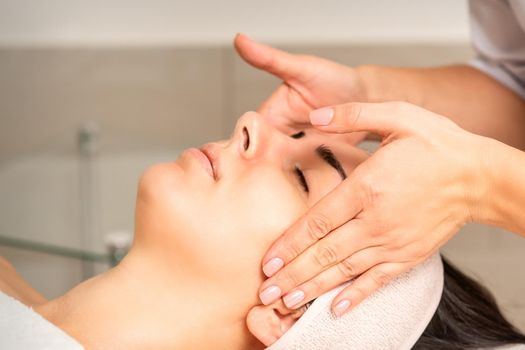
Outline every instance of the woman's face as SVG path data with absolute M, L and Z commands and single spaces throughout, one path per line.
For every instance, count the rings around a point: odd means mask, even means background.
M 366 152 L 310 131 L 299 139 L 283 134 L 265 122 L 261 116 L 253 112 L 248 112 L 240 118 L 230 140 L 207 144 L 199 150 L 191 149 L 184 151 L 175 162 L 156 165 L 149 169 L 141 178 L 137 201 L 136 226 L 136 244 L 156 246 L 160 253 L 169 256 L 194 277 L 209 285 L 220 285 L 222 292 L 227 294 L 238 305 L 253 305 L 257 303 L 257 289 L 263 278 L 260 267 L 263 254 L 285 229 L 319 199 L 330 191 L 366 157 Z

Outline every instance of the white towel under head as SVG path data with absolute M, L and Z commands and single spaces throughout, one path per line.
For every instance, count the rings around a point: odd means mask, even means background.
M 414 345 L 424 331 L 434 314 L 439 304 L 443 290 L 444 278 L 441 258 L 437 252 L 421 264 L 401 275 L 366 299 L 352 310 L 339 318 L 334 317 L 330 308 L 333 299 L 348 283 L 326 293 L 316 299 L 305 313 L 280 339 L 266 350 L 311 350 L 364 349 L 368 350 L 409 349 Z
M 1 292 L 0 293 L 0 349 L 47 350 L 82 350 L 83 348 L 79 343 L 68 335 L 63 331 L 45 319 L 31 308 L 23 304 L 17 300 Z

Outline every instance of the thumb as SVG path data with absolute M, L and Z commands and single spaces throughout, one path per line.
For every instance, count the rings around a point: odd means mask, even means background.
M 259 69 L 264 70 L 284 80 L 296 77 L 302 73 L 302 68 L 298 61 L 298 57 L 294 55 L 278 49 L 253 41 L 247 36 L 239 32 L 234 39 L 234 46 L 240 56 L 249 64 Z
M 346 133 L 360 131 L 365 131 L 372 132 L 384 137 L 394 134 L 399 134 L 410 133 L 415 131 L 418 120 L 423 119 L 419 116 L 428 112 L 423 109 L 405 102 L 386 102 L 384 103 L 350 103 L 323 108 L 311 111 L 309 116 L 311 124 L 322 131 L 332 133 Z

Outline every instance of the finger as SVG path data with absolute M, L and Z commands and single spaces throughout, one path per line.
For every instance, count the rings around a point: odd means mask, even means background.
M 234 46 L 240 56 L 249 64 L 259 69 L 264 70 L 284 80 L 288 80 L 302 74 L 302 69 L 298 61 L 298 57 L 286 52 L 254 41 L 244 34 L 240 33 L 236 35 L 234 42 Z
M 383 263 L 373 267 L 354 280 L 353 283 L 340 292 L 336 298 L 332 301 L 332 311 L 336 316 L 340 316 L 352 309 L 377 290 L 381 288 L 394 278 L 409 268 L 408 264 L 400 263 Z
M 304 117 L 308 120 L 308 124 L 305 126 L 303 125 L 301 130 L 310 129 L 308 137 L 317 137 L 321 142 L 325 142 L 326 138 L 330 139 L 339 140 L 347 144 L 352 145 L 357 145 L 368 138 L 369 132 L 351 132 L 342 134 L 330 133 L 321 132 L 319 129 L 313 128 L 309 121 L 308 116 L 309 112 L 306 112 L 306 117 Z M 349 149 L 352 150 L 352 148 Z
M 296 309 L 302 307 L 303 305 L 345 282 L 355 278 L 372 267 L 385 261 L 384 251 L 382 247 L 372 247 L 363 249 L 348 257 L 342 261 L 326 270 L 284 295 L 283 300 L 286 306 L 291 309 Z M 303 296 L 303 300 L 299 300 L 298 296 Z
M 347 144 L 354 145 L 359 145 L 359 144 L 367 139 L 368 132 L 353 132 L 344 135 L 343 139 Z
M 265 281 L 260 288 L 261 301 L 264 303 L 271 303 L 282 295 L 287 293 L 292 289 L 305 282 L 329 268 L 337 264 L 355 252 L 366 247 L 369 244 L 365 238 L 366 228 L 359 220 L 352 220 L 333 231 L 327 236 L 308 248 L 305 252 L 293 260 L 273 276 Z
M 310 246 L 327 235 L 330 232 L 356 216 L 361 209 L 361 204 L 356 198 L 357 189 L 353 181 L 351 175 L 319 201 L 304 215 L 288 228 L 280 238 L 274 243 L 263 258 L 263 271 L 267 277 L 270 277 L 286 264 L 292 260 Z
M 405 133 L 415 131 L 421 122 L 422 116 L 431 113 L 423 109 L 405 102 L 363 103 L 356 102 L 319 109 L 310 112 L 310 123 L 325 132 L 344 133 L 359 131 L 367 131 L 376 133 L 383 137 L 387 136 L 393 133 Z
M 261 104 L 257 111 L 266 118 L 268 122 L 282 132 L 288 135 L 291 135 L 306 129 L 312 128 L 308 118 L 308 114 L 311 109 L 301 102 L 301 98 L 295 91 L 285 84 L 281 84 L 272 94 L 268 99 Z

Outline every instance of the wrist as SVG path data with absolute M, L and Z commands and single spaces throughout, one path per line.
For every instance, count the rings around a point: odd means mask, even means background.
M 525 235 L 525 217 L 523 214 L 523 207 L 525 203 L 525 186 L 523 186 L 523 180 L 525 177 L 525 153 L 515 148 L 498 141 L 488 138 L 484 148 L 485 155 L 484 160 L 484 165 L 486 169 L 486 178 L 490 190 L 481 203 L 481 215 L 477 218 L 477 222 L 496 226 L 507 230 Z
M 467 209 L 467 222 L 485 223 L 492 216 L 490 206 L 487 200 L 490 196 L 490 194 L 493 189 L 493 178 L 492 171 L 489 165 L 491 161 L 493 150 L 491 146 L 491 139 L 473 134 L 469 134 L 468 142 L 463 149 L 457 150 L 464 156 L 463 161 L 466 166 L 465 176 L 463 180 L 465 205 Z
M 473 159 L 475 164 L 474 169 L 475 174 L 472 176 L 472 180 L 468 186 L 468 193 L 472 194 L 468 205 L 472 222 L 498 226 L 500 227 L 504 226 L 505 218 L 505 208 L 512 195 L 512 186 L 509 186 L 509 170 L 507 167 L 509 163 L 519 162 L 519 159 L 513 159 L 514 155 L 518 156 L 519 151 L 496 140 L 486 137 L 475 135 L 476 140 L 473 145 L 475 152 Z
M 355 69 L 361 89 L 361 95 L 364 102 L 379 102 L 386 101 L 381 97 L 384 95 L 381 84 L 378 83 L 378 75 L 377 73 L 378 67 L 374 65 L 362 65 L 355 67 Z
M 403 101 L 422 106 L 425 106 L 425 96 L 419 87 L 420 81 L 417 74 L 413 74 L 417 71 L 409 68 L 390 67 L 377 65 L 362 65 L 355 68 L 362 86 L 364 97 L 366 102 L 376 102 L 399 101 Z
M 363 93 L 366 102 L 406 101 L 414 103 L 413 99 L 406 95 L 408 88 L 408 84 L 403 83 L 406 78 L 403 69 L 374 65 L 362 65 L 355 68 L 362 86 Z

